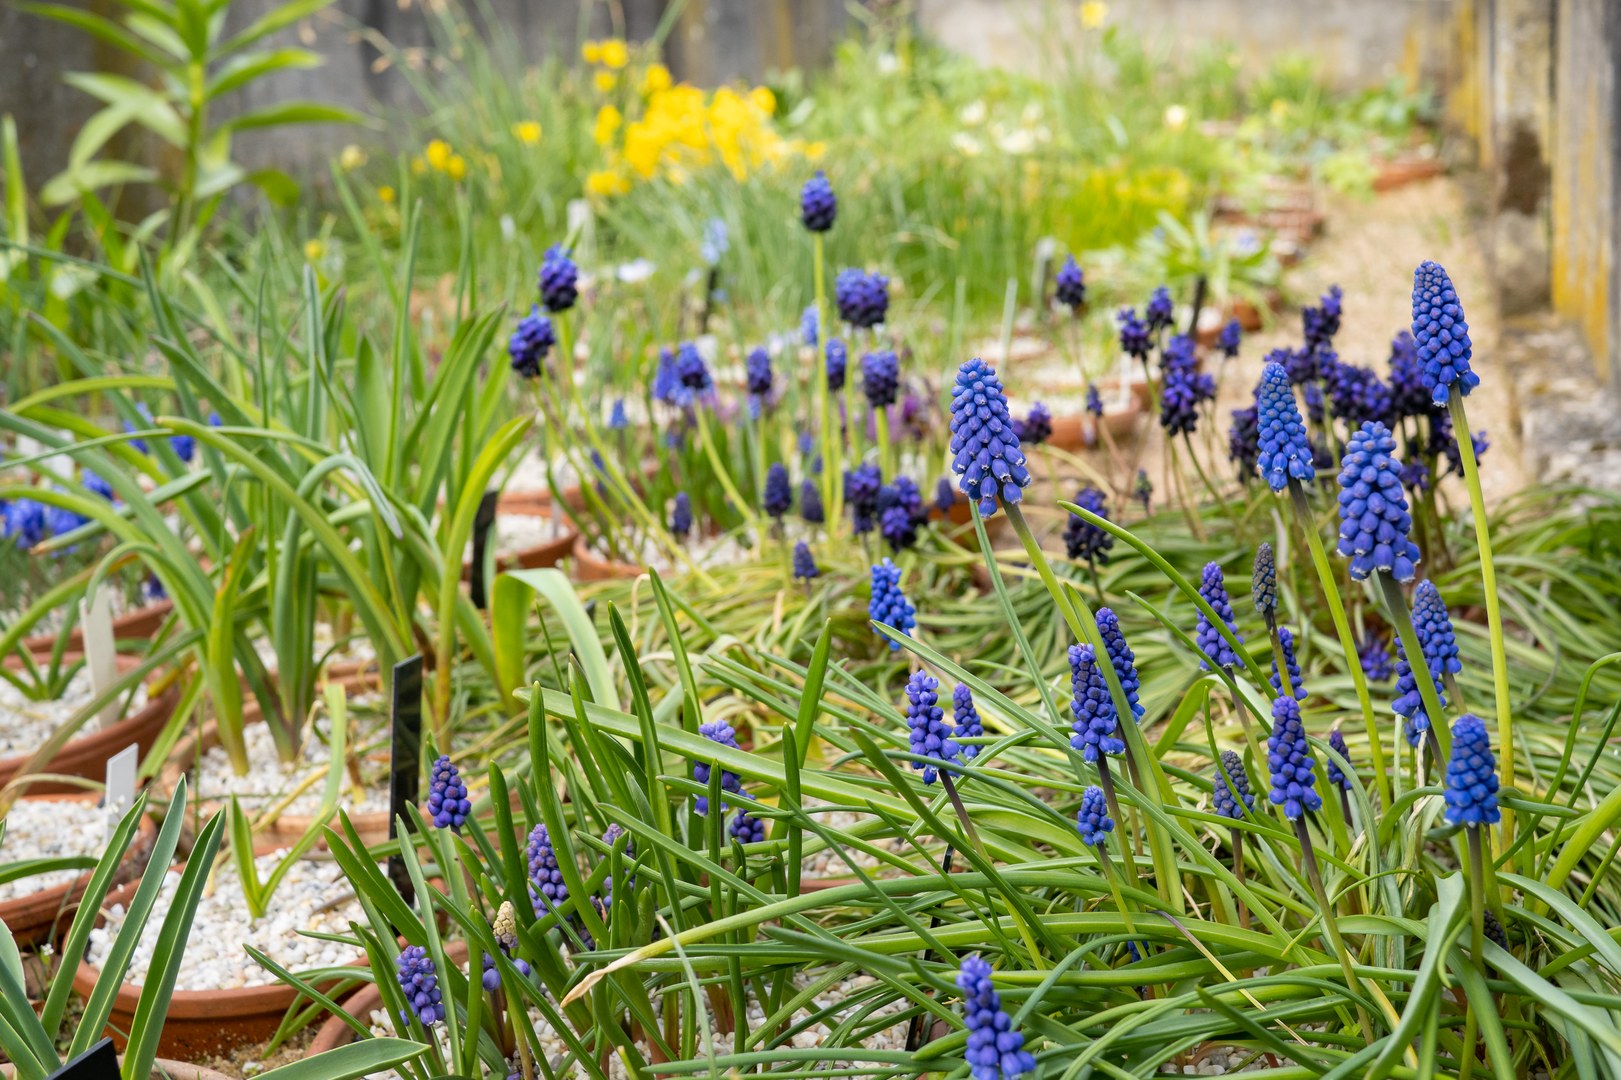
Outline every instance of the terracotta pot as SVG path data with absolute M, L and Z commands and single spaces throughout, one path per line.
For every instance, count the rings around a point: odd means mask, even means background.
M 0 918 L 11 931 L 19 946 L 24 947 L 58 941 L 70 924 L 94 870 L 87 870 L 74 880 L 24 896 L 0 902 Z M 156 835 L 156 829 L 150 817 L 143 817 L 113 881 L 115 887 L 138 877 L 146 864 Z M 97 793 L 82 792 L 74 794 L 44 795 L 19 800 L 27 802 L 78 802 L 96 804 L 101 798 Z
M 573 564 L 572 579 L 578 582 L 585 582 L 635 579 L 646 573 L 646 569 L 640 566 L 606 558 L 592 551 L 583 536 L 576 536 L 571 554 Z
M 114 640 L 150 640 L 167 619 L 173 610 L 172 601 L 164 600 L 126 612 L 113 620 Z M 50 654 L 59 636 L 52 634 L 43 634 L 24 639 L 23 646 L 34 654 Z M 82 628 L 76 625 L 69 635 L 67 648 L 75 653 L 83 649 Z
M 1375 192 L 1386 192 L 1412 183 L 1437 177 L 1445 171 L 1443 162 L 1436 158 L 1401 158 L 1394 160 L 1381 162 L 1372 185 Z
M 348 1045 L 355 1041 L 356 1033 L 339 1015 L 331 1015 L 322 1023 L 308 1050 L 310 1056 Z M 367 983 L 340 1004 L 346 1014 L 366 1025 L 372 1012 L 383 1008 L 382 995 L 375 983 Z M 464 964 L 468 956 L 468 944 L 464 941 L 453 941 L 446 948 L 447 960 L 459 964 Z
M 1090 413 L 1081 413 L 1053 417 L 1052 433 L 1048 441 L 1057 448 L 1069 451 L 1095 448 L 1099 443 L 1098 422 Z M 1134 437 L 1137 420 L 1143 410 L 1134 394 L 1123 409 L 1106 409 L 1102 422 L 1117 443 Z
M 180 697 L 178 687 L 171 685 L 160 694 L 150 698 L 144 707 L 104 729 L 94 728 L 95 720 L 89 720 L 79 736 L 72 739 L 47 761 L 39 765 L 36 771 L 100 780 L 104 778 L 107 759 L 133 743 L 142 756 L 151 748 L 176 708 Z M 0 758 L 0 786 L 7 784 L 28 764 L 31 753 Z M 65 783 L 45 781 L 28 785 L 30 795 L 80 793 L 84 788 Z M 141 662 L 134 657 L 120 655 L 117 660 L 119 670 L 126 673 Z M 76 662 L 79 654 L 69 653 L 63 659 Z
M 299 995 L 293 987 L 276 983 L 263 986 L 210 990 L 175 990 L 172 995 L 157 1048 L 159 1053 L 182 1060 L 196 1060 L 222 1054 L 240 1046 L 267 1041 L 276 1032 L 282 1020 Z M 142 991 L 142 984 L 126 982 L 118 988 L 105 1031 L 122 1050 Z M 74 975 L 73 989 L 82 996 L 90 995 L 101 971 L 81 960 Z M 129 903 L 139 883 L 134 881 L 108 894 L 107 906 Z M 276 844 L 256 848 L 256 855 L 275 850 Z M 352 963 L 363 970 L 367 961 L 362 957 Z M 317 984 L 330 991 L 334 981 Z M 201 932 L 194 924 L 193 935 Z M 244 954 L 242 964 L 250 963 Z
M 155 781 L 155 788 L 171 794 L 179 780 L 202 754 L 219 745 L 219 730 L 216 722 L 210 719 L 199 731 L 187 736 L 177 745 Z M 314 815 L 284 814 L 255 830 L 256 841 L 267 846 L 267 851 L 291 845 L 307 833 L 315 821 Z M 368 668 L 368 662 L 348 661 L 328 668 L 328 683 L 342 685 L 347 691 L 366 689 L 373 685 L 376 677 Z M 363 842 L 369 846 L 387 840 L 391 815 L 385 810 L 351 815 L 350 821 Z M 199 821 L 227 808 L 228 800 L 206 798 L 197 803 Z M 255 702 L 250 701 L 243 706 L 245 723 L 263 723 L 263 714 Z M 317 842 L 317 846 L 325 846 L 323 840 Z
M 158 1058 L 154 1060 L 152 1070 L 150 1074 L 151 1080 L 233 1080 L 227 1074 L 183 1062 Z M 15 1077 L 15 1067 L 9 1064 L 2 1064 L 0 1068 L 0 1075 L 9 1079 Z
M 569 555 L 579 532 L 570 526 L 563 535 L 558 538 L 502 555 L 498 554 L 496 561 L 496 571 L 552 567 Z M 543 501 L 508 496 L 504 494 L 497 501 L 497 516 L 550 517 L 554 511 L 549 496 Z M 465 582 L 471 579 L 472 565 L 470 560 L 463 564 L 462 577 Z

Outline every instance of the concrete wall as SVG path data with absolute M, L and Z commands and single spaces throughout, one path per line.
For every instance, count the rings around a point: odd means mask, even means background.
M 1257 70 L 1278 56 L 1308 54 L 1318 62 L 1322 77 L 1339 88 L 1356 89 L 1378 84 L 1397 73 L 1438 83 L 1450 74 L 1454 11 L 1460 0 L 1111 0 L 1107 20 L 1163 45 L 1172 54 L 1218 43 L 1232 47 L 1247 68 Z M 1055 58 L 1082 39 L 1078 2 L 1050 0 L 919 0 L 919 18 L 924 28 L 947 45 L 986 63 L 1027 70 L 1034 57 Z

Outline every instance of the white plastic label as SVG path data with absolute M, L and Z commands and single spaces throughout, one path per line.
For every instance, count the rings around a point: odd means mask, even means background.
M 98 696 L 117 681 L 116 649 L 108 594 L 105 588 L 98 586 L 93 594 L 80 600 L 82 637 L 93 689 Z M 104 707 L 99 718 L 100 727 L 105 728 L 117 720 L 118 708 L 116 698 Z

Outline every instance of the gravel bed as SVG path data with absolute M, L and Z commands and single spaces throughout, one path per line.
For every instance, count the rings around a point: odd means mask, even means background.
M 95 697 L 88 668 L 81 667 L 69 681 L 61 696 L 50 701 L 31 701 L 9 682 L 0 681 L 0 756 L 34 752 L 63 722 L 70 719 Z M 133 699 L 123 715 L 133 715 L 147 704 L 147 690 L 143 685 L 136 688 Z M 80 730 L 80 734 L 94 732 L 96 721 L 92 718 Z
M 330 752 L 326 739 L 329 730 L 324 722 L 320 732 L 306 730 L 297 762 L 281 762 L 270 726 L 263 722 L 245 725 L 244 738 L 251 769 L 247 775 L 236 775 L 223 748 L 215 745 L 202 755 L 196 773 L 195 790 L 199 798 L 239 797 L 245 809 L 255 811 L 276 804 L 296 791 L 280 811 L 292 815 L 316 814 L 321 804 Z M 384 702 L 380 694 L 368 693 L 350 698 L 349 750 L 359 769 L 362 785 L 357 788 L 349 776 L 340 792 L 339 807 L 353 814 L 389 810 L 387 720 L 381 711 Z
M 365 920 L 336 862 L 309 858 L 300 860 L 280 882 L 270 902 L 271 910 L 263 919 L 252 919 L 233 862 L 221 861 L 201 900 L 177 976 L 176 990 L 219 990 L 275 984 L 275 977 L 249 960 L 242 946 L 249 943 L 293 971 L 348 963 L 361 957 L 363 951 L 343 944 L 303 937 L 302 932 L 346 933 L 350 923 Z M 143 985 L 171 900 L 181 878 L 178 868 L 167 872 L 159 899 L 134 951 L 127 981 Z M 91 931 L 85 961 L 97 968 L 106 957 L 127 913 L 121 904 L 109 907 L 103 926 Z M 264 881 L 285 854 L 284 850 L 256 858 L 257 874 Z
M 106 848 L 104 843 L 106 816 L 102 808 L 93 802 L 20 799 L 5 816 L 5 834 L 0 846 L 0 865 L 27 860 L 87 855 L 98 858 Z M 68 884 L 86 871 L 80 870 L 58 870 L 0 884 L 0 901 L 8 901 Z

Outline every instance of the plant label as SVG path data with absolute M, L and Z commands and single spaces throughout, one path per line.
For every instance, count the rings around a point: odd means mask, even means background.
M 107 815 L 109 835 L 133 804 L 136 796 L 139 750 L 138 745 L 132 744 L 108 759 L 106 767 L 104 806 Z
M 486 570 L 490 560 L 490 538 L 496 519 L 496 509 L 499 493 L 495 491 L 487 491 L 482 497 L 474 519 L 473 544 L 470 584 L 470 598 L 476 608 L 483 610 L 488 607 Z
M 98 697 L 118 680 L 116 649 L 108 590 L 99 584 L 92 594 L 80 600 L 81 625 L 87 664 L 90 674 L 93 691 Z M 100 727 L 105 728 L 118 720 L 118 701 L 112 700 L 102 710 L 99 717 Z
M 390 838 L 396 838 L 400 820 L 407 819 L 407 808 L 418 801 L 420 775 L 422 708 L 422 656 L 418 654 L 397 664 L 393 668 L 391 714 Z M 414 889 L 401 856 L 395 854 L 388 858 L 388 873 L 407 903 L 414 899 Z
M 111 1038 L 104 1038 L 88 1050 L 67 1062 L 58 1070 L 50 1075 L 48 1080 L 120 1080 L 119 1062 Z

